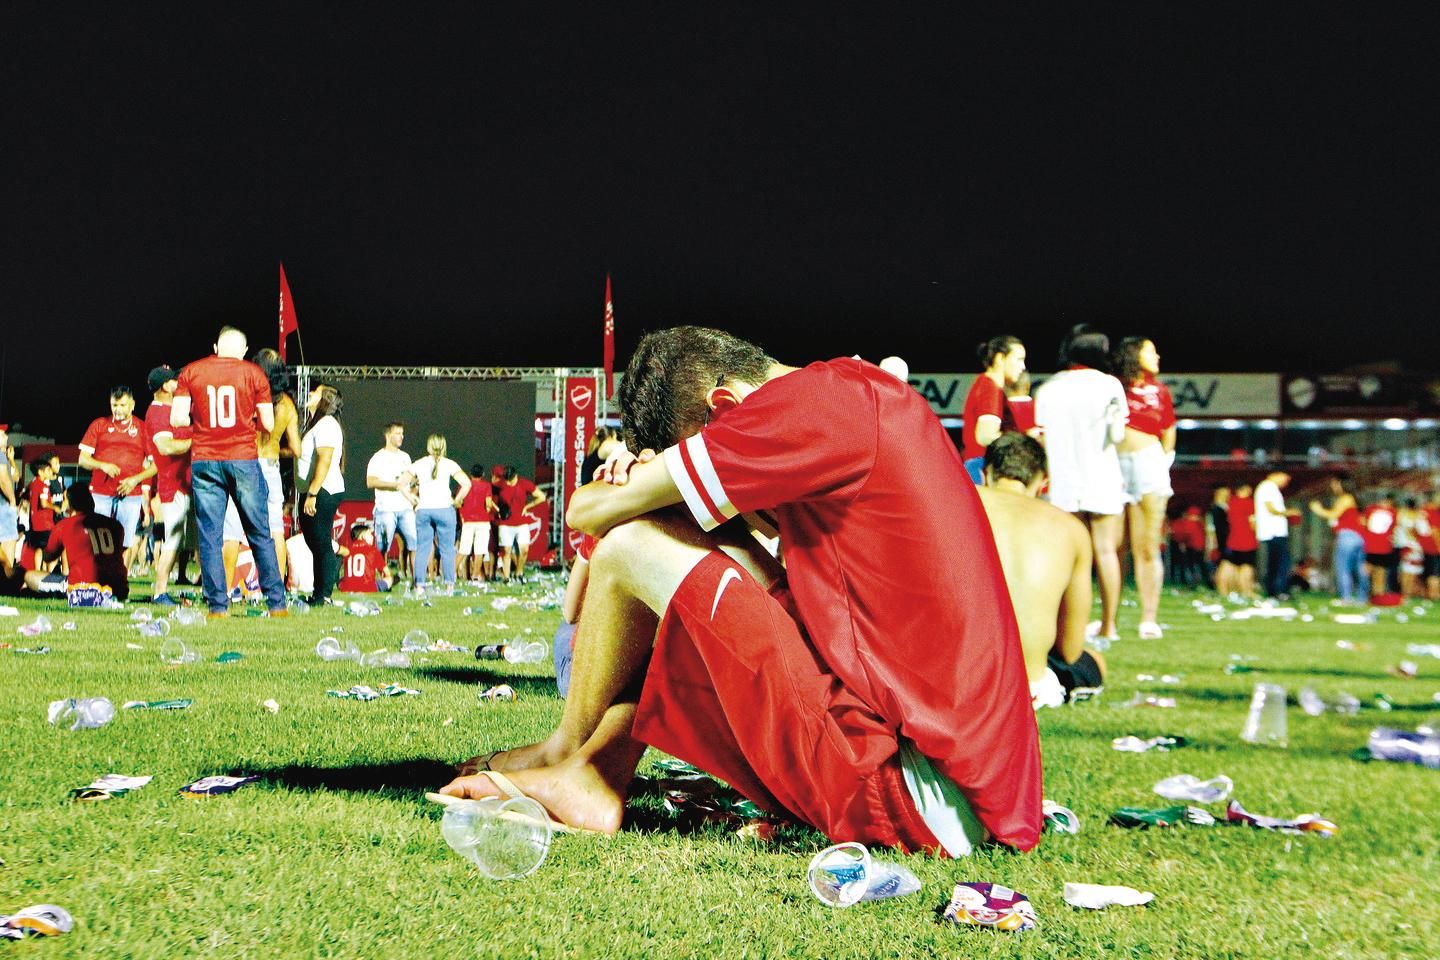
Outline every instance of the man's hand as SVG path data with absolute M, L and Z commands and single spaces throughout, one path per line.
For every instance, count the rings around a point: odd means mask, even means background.
M 316 495 L 308 492 L 304 499 L 302 509 L 305 515 L 310 516 L 315 516 L 318 502 Z
M 100 470 L 112 479 L 118 477 L 121 472 L 121 468 L 117 465 L 112 463 L 97 461 Z
M 117 488 L 119 494 L 123 497 L 128 496 L 138 483 L 137 478 L 132 476 L 120 481 Z
M 637 463 L 645 463 L 654 460 L 658 454 L 652 449 L 646 448 L 637 456 L 623 447 L 619 447 L 596 472 L 595 480 L 621 487 L 628 482 L 630 468 Z

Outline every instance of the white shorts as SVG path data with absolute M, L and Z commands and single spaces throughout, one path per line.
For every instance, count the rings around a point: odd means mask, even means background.
M 477 556 L 488 557 L 490 553 L 490 536 L 491 524 L 487 521 L 467 521 L 462 523 L 458 552 L 460 556 Z
M 187 527 L 190 510 L 190 497 L 186 494 L 177 492 L 170 502 L 161 502 L 161 519 L 165 530 L 162 551 L 177 551 L 180 547 Z
M 1037 711 L 1042 708 L 1063 706 L 1066 702 L 1067 696 L 1065 689 L 1053 669 L 1047 667 L 1043 676 L 1038 680 L 1030 682 L 1030 690 L 1032 697 L 1032 707 Z
M 1129 504 L 1138 504 L 1146 495 L 1156 495 L 1168 498 L 1173 494 L 1169 472 L 1169 458 L 1161 445 L 1157 443 L 1132 453 L 1122 453 L 1118 455 L 1121 472 L 1124 479 L 1126 497 Z
M 278 459 L 270 460 L 261 458 L 259 461 L 261 472 L 267 484 L 267 508 L 270 532 L 277 535 L 283 534 L 284 526 L 284 512 L 283 483 Z
M 529 525 L 502 525 L 498 526 L 498 544 L 501 549 L 512 549 L 522 544 L 528 549 L 530 541 Z
M 222 539 L 227 542 L 248 543 L 235 501 L 232 499 L 228 499 L 223 525 Z

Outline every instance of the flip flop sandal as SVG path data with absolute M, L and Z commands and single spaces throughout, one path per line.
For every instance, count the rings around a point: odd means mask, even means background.
M 502 800 L 518 798 L 532 799 L 506 776 L 500 772 L 487 770 L 476 774 L 488 777 L 500 792 Z M 547 812 L 550 826 L 555 833 L 605 835 L 600 831 L 588 828 L 575 827 L 557 820 Z M 427 799 L 447 806 L 471 801 L 446 795 L 426 792 Z
M 490 764 L 497 755 L 508 751 L 502 749 L 498 749 L 455 765 L 455 769 L 462 775 L 470 775 L 491 771 Z M 472 762 L 476 764 L 472 767 Z

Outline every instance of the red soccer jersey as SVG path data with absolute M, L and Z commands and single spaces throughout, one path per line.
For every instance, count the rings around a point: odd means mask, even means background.
M 1203 549 L 1205 540 L 1204 528 L 1199 519 L 1187 514 L 1176 518 L 1171 524 L 1171 537 L 1177 543 L 1191 549 Z
M 1126 425 L 1130 428 L 1157 437 L 1176 423 L 1171 393 L 1166 385 L 1147 372 L 1139 383 L 1130 385 L 1126 391 L 1129 420 Z
M 1433 506 L 1422 508 L 1429 528 L 1428 534 L 1418 537 L 1423 553 L 1427 556 L 1432 556 L 1440 554 L 1440 507 Z
M 1232 551 L 1246 552 L 1258 550 L 1258 543 L 1252 521 L 1255 514 L 1255 505 L 1252 497 L 1231 496 L 1228 507 L 1229 531 L 1225 547 Z
M 192 445 L 191 461 L 257 460 L 258 405 L 272 403 L 269 381 L 258 366 L 242 359 L 211 356 L 187 365 L 180 373 L 175 396 L 191 398 Z
M 1016 396 L 1007 398 L 1006 404 L 1016 431 L 1027 433 L 1037 427 L 1036 423 L 1033 398 L 1029 396 Z
M 154 480 L 159 498 L 165 503 L 170 503 L 177 493 L 190 494 L 190 458 L 188 453 L 175 456 L 168 456 L 161 453 L 155 444 L 155 437 L 166 433 L 177 439 L 184 439 L 190 436 L 190 428 L 171 428 L 170 423 L 171 405 L 153 401 L 146 412 L 145 421 L 149 451 L 157 469 L 157 474 Z
M 1365 531 L 1360 518 L 1360 514 L 1356 507 L 1352 505 L 1343 511 L 1337 519 L 1335 527 L 1337 531 L 1344 530 L 1351 530 L 1363 536 Z
M 1394 552 L 1393 536 L 1396 517 L 1396 511 L 1392 508 L 1377 504 L 1366 509 L 1363 516 L 1364 527 L 1362 531 L 1366 553 L 1380 555 Z
M 463 522 L 489 522 L 491 518 L 486 506 L 486 499 L 492 495 L 493 488 L 489 482 L 481 478 L 471 477 L 471 487 L 460 508 L 460 517 Z
M 55 514 L 52 508 L 48 482 L 36 477 L 29 486 L 28 493 L 30 504 L 30 528 L 36 532 L 48 532 L 54 528 L 56 521 Z
M 962 437 L 964 450 L 963 455 L 966 460 L 985 456 L 985 447 L 980 445 L 976 438 L 976 427 L 981 416 L 990 415 L 1000 418 L 1002 430 L 1015 428 L 1003 390 L 987 376 L 981 375 L 974 382 L 967 396 L 963 411 Z
M 351 543 L 349 555 L 341 558 L 342 574 L 337 587 L 341 592 L 352 593 L 371 593 L 377 591 L 376 574 L 384 568 L 385 562 L 377 547 L 372 544 L 357 541 Z
M 91 423 L 79 445 L 81 449 L 88 452 L 97 460 L 117 465 L 120 469 L 119 475 L 113 478 L 100 470 L 92 471 L 91 493 L 112 497 L 118 495 L 119 481 L 142 471 L 148 451 L 142 422 L 132 416 L 125 421 L 117 421 L 109 417 L 98 418 Z M 137 486 L 130 495 L 139 495 L 141 490 Z
M 115 519 L 97 514 L 71 516 L 58 521 L 51 532 L 46 549 L 52 553 L 64 550 L 68 564 L 68 580 L 69 584 L 96 583 L 111 587 L 115 591 L 121 591 L 127 580 L 123 557 L 123 527 Z
M 523 477 L 517 477 L 514 484 L 502 483 L 497 486 L 498 498 L 509 506 L 509 518 L 498 521 L 501 526 L 524 526 L 530 522 L 522 513 L 530 495 L 536 488 L 533 482 Z
M 1040 752 L 1018 629 L 988 521 L 956 450 L 928 405 L 913 388 L 875 367 L 849 358 L 814 364 L 768 382 L 694 436 L 665 451 L 664 460 L 692 515 L 707 530 L 743 511 L 769 510 L 777 516 L 789 584 L 801 621 L 820 658 L 845 686 L 960 787 L 981 821 L 1000 842 L 1026 850 L 1037 843 L 1042 825 Z M 889 756 L 866 758 L 878 768 Z

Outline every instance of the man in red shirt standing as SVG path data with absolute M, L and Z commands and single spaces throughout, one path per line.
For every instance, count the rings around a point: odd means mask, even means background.
M 1425 567 L 1424 571 L 1427 598 L 1433 601 L 1440 601 L 1440 490 L 1431 494 L 1428 504 L 1421 510 L 1423 522 L 1418 526 Z
M 155 473 L 155 465 L 148 463 L 147 445 L 142 423 L 133 418 L 135 403 L 131 388 L 121 385 L 110 391 L 111 418 L 97 418 L 91 423 L 79 445 L 78 466 L 92 471 L 90 488 L 97 513 L 117 519 L 124 531 L 123 542 L 127 567 L 133 560 L 133 553 L 138 543 L 136 536 L 142 515 L 149 515 L 143 488 Z
M 1255 566 L 1258 550 L 1258 541 L 1255 529 L 1255 505 L 1252 485 L 1242 482 L 1235 489 L 1228 502 L 1227 511 L 1229 524 L 1226 545 L 1226 559 L 1233 569 L 1227 579 L 1234 594 L 1247 598 L 1253 598 L 1255 593 Z
M 222 548 L 223 530 L 227 499 L 235 501 L 244 533 L 252 549 L 262 591 L 272 617 L 287 615 L 283 583 L 269 526 L 267 485 L 260 468 L 257 451 L 257 430 L 274 431 L 274 417 L 269 380 L 259 366 L 244 359 L 248 344 L 244 332 L 229 326 L 222 328 L 215 343 L 215 355 L 190 363 L 179 374 L 169 419 L 173 428 L 192 427 L 191 449 L 192 493 L 195 501 L 204 596 L 212 618 L 227 616 L 229 602 Z
M 500 482 L 495 485 L 495 496 L 501 506 L 498 526 L 499 568 L 501 577 L 523 581 L 530 545 L 530 517 L 525 515 L 529 509 L 547 501 L 546 495 L 527 478 L 520 476 L 514 466 L 506 466 Z
M 972 385 L 964 404 L 962 436 L 965 471 L 976 486 L 983 486 L 985 449 L 1007 429 L 1017 429 L 1006 398 L 1006 388 L 1016 383 L 1025 371 L 1026 351 L 1020 340 L 1013 336 L 996 336 L 979 346 L 978 355 L 983 372 Z
M 1370 571 L 1372 597 L 1395 591 L 1393 580 L 1398 567 L 1398 556 L 1394 542 L 1394 537 L 1397 514 L 1394 501 L 1390 494 L 1384 493 L 1362 513 L 1363 533 L 1365 543 L 1366 561 Z
M 966 855 L 987 838 L 1023 850 L 1037 844 L 1042 824 L 1040 752 L 1018 628 L 989 524 L 953 443 L 918 392 L 863 360 L 840 359 L 795 370 L 721 331 L 679 328 L 648 334 L 636 349 L 620 393 L 624 422 L 636 445 L 666 450 L 616 462 L 610 478 L 578 490 L 567 515 L 572 526 L 601 539 L 594 551 L 574 655 L 570 689 L 560 727 L 543 743 L 486 759 L 506 774 L 462 776 L 443 789 L 453 796 L 490 796 L 513 781 L 566 823 L 613 833 L 620 826 L 627 783 L 646 743 L 707 769 L 767 809 L 787 812 L 833 838 Z M 759 511 L 776 515 L 785 561 L 784 572 L 745 535 L 713 530 L 740 514 Z
M 115 599 L 124 601 L 129 593 L 127 566 L 123 558 L 123 532 L 118 521 L 95 511 L 95 504 L 89 487 L 82 482 L 69 487 L 66 496 L 71 514 L 58 522 L 52 530 L 41 558 L 46 563 L 56 560 L 63 554 L 67 562 L 66 585 L 72 586 L 84 583 L 96 583 L 110 588 Z M 58 591 L 58 584 L 51 590 L 43 570 L 36 570 L 26 573 L 26 584 L 36 592 L 45 593 Z
M 156 490 L 154 514 L 161 519 L 164 530 L 163 541 L 154 567 L 154 594 L 152 602 L 164 605 L 177 603 L 168 592 L 169 580 L 187 523 L 190 504 L 190 432 L 188 428 L 173 428 L 170 423 L 172 403 L 179 375 L 168 366 L 162 365 L 149 372 L 148 383 L 154 397 L 145 415 L 145 427 L 152 461 L 156 468 Z

